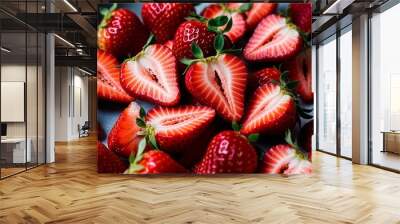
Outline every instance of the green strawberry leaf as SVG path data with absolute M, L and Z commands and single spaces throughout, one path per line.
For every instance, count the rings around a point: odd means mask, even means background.
M 100 13 L 102 16 L 106 16 L 109 11 L 110 10 L 106 8 L 102 8 L 100 11 Z
M 207 27 L 208 31 L 210 31 L 215 33 L 219 33 L 221 31 L 217 28 L 219 27 L 209 26 Z
M 139 127 L 144 128 L 146 128 L 146 124 L 144 120 L 141 118 L 136 118 L 136 123 Z
M 130 164 L 134 164 L 135 159 L 135 155 L 132 151 L 129 157 L 129 162 Z
M 155 42 L 155 36 L 151 33 L 146 43 L 143 47 L 143 49 L 146 49 L 147 47 Z
M 258 133 L 253 133 L 255 134 L 250 134 L 248 137 L 249 142 L 253 142 L 251 143 L 257 142 L 260 134 Z
M 241 127 L 242 126 L 235 121 L 233 121 L 232 124 L 232 129 L 235 131 L 240 131 Z
M 143 157 L 143 153 L 146 147 L 146 139 L 144 138 L 142 138 L 139 143 L 138 146 L 136 157 L 134 161 L 134 164 L 137 164 Z
M 218 27 L 223 26 L 228 23 L 228 17 L 223 15 L 221 16 L 219 16 L 215 18 L 209 20 L 208 22 L 208 26 Z
M 140 107 L 140 118 L 144 119 L 145 115 L 146 117 L 146 112 L 143 107 Z
M 191 46 L 192 52 L 195 58 L 199 59 L 203 59 L 204 57 L 202 50 L 195 42 L 192 42 Z
M 231 54 L 241 53 L 242 51 L 242 49 L 224 49 L 220 52 L 223 53 L 233 53 Z
M 186 58 L 183 58 L 179 61 L 182 63 L 188 66 L 192 64 L 195 60 L 190 59 Z
M 154 134 L 150 134 L 148 137 L 149 142 L 152 146 L 154 149 L 159 149 L 158 146 L 157 142 L 155 138 L 155 135 Z
M 232 16 L 228 21 L 226 26 L 225 27 L 223 31 L 223 33 L 229 32 L 231 30 L 233 23 Z
M 222 34 L 217 34 L 214 39 L 214 47 L 217 53 L 221 52 L 222 48 L 223 50 L 224 44 L 224 38 Z
M 296 80 L 294 81 L 290 81 L 286 83 L 286 87 L 289 89 L 293 90 L 294 89 L 298 86 L 299 82 Z
M 246 3 L 242 4 L 239 8 L 239 12 L 242 13 L 247 12 L 252 7 L 252 3 Z

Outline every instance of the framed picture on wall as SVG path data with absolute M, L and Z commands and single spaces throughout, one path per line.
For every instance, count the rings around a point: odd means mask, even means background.
M 228 173 L 311 174 L 311 141 L 313 130 L 313 98 L 311 74 L 310 32 L 311 28 L 311 3 L 199 3 L 132 3 L 99 5 L 97 66 L 98 128 L 104 131 L 98 138 L 98 173 L 148 174 L 179 173 L 207 174 Z

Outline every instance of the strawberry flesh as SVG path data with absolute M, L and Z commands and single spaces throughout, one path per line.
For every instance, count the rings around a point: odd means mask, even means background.
M 129 59 L 122 64 L 121 73 L 121 81 L 122 85 L 129 94 L 143 100 L 149 101 L 156 104 L 166 106 L 172 106 L 178 104 L 180 99 L 180 92 L 178 86 L 178 81 L 176 69 L 176 61 L 170 49 L 165 46 L 158 44 L 148 46 L 143 52 L 142 52 L 132 59 Z
M 188 90 L 198 101 L 213 108 L 225 119 L 229 121 L 239 121 L 243 115 L 244 101 L 244 95 L 247 82 L 247 70 L 243 61 L 239 58 L 233 55 L 223 54 L 213 59 L 197 62 L 191 65 L 188 70 L 185 77 L 185 83 Z
M 188 145 L 208 127 L 214 119 L 215 115 L 215 111 L 211 108 L 204 106 L 181 106 L 176 108 L 164 107 L 156 107 L 149 111 L 146 117 L 147 124 L 151 125 L 154 129 L 157 142 L 162 150 L 176 152 L 186 150 L 190 150 L 191 145 Z
M 261 133 L 273 135 L 279 135 L 295 125 L 296 121 L 296 107 L 293 98 L 282 90 L 280 86 L 272 83 L 268 83 L 258 88 L 255 92 L 250 101 L 249 108 L 245 117 L 241 131 L 242 134 L 247 135 L 254 133 Z
M 109 54 L 101 50 L 97 50 L 97 95 L 101 100 L 105 100 L 120 103 L 128 103 L 134 100 L 134 98 L 127 94 L 125 90 L 122 87 L 120 81 L 120 73 L 119 64 L 116 58 Z
M 273 14 L 264 18 L 258 25 L 246 46 L 245 47 L 243 53 L 245 58 L 250 61 L 280 61 L 288 59 L 294 56 L 301 50 L 302 44 L 301 36 L 294 26 L 287 23 L 286 18 Z

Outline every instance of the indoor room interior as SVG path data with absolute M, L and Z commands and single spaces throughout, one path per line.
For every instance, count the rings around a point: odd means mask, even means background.
M 312 175 L 299 175 L 225 174 L 213 176 L 200 176 L 187 174 L 146 176 L 97 173 L 97 152 L 98 136 L 105 132 L 97 126 L 97 28 L 100 4 L 134 2 L 121 0 L 0 0 L 0 112 L 1 133 L 0 156 L 0 223 L 224 223 L 400 223 L 400 141 L 400 66 L 398 54 L 400 50 L 398 24 L 400 20 L 400 2 L 396 0 L 361 0 L 269 1 L 283 3 L 312 2 L 312 89 L 314 93 L 314 121 L 312 141 Z

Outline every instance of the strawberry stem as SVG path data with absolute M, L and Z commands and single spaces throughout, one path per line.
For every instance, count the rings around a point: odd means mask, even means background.
M 112 13 L 116 8 L 117 10 L 117 3 L 114 3 L 109 9 L 105 8 L 101 9 L 100 13 L 103 17 L 103 18 L 98 28 L 98 29 L 103 28 L 105 28 L 106 27 L 108 22 L 111 18 L 112 17 Z

